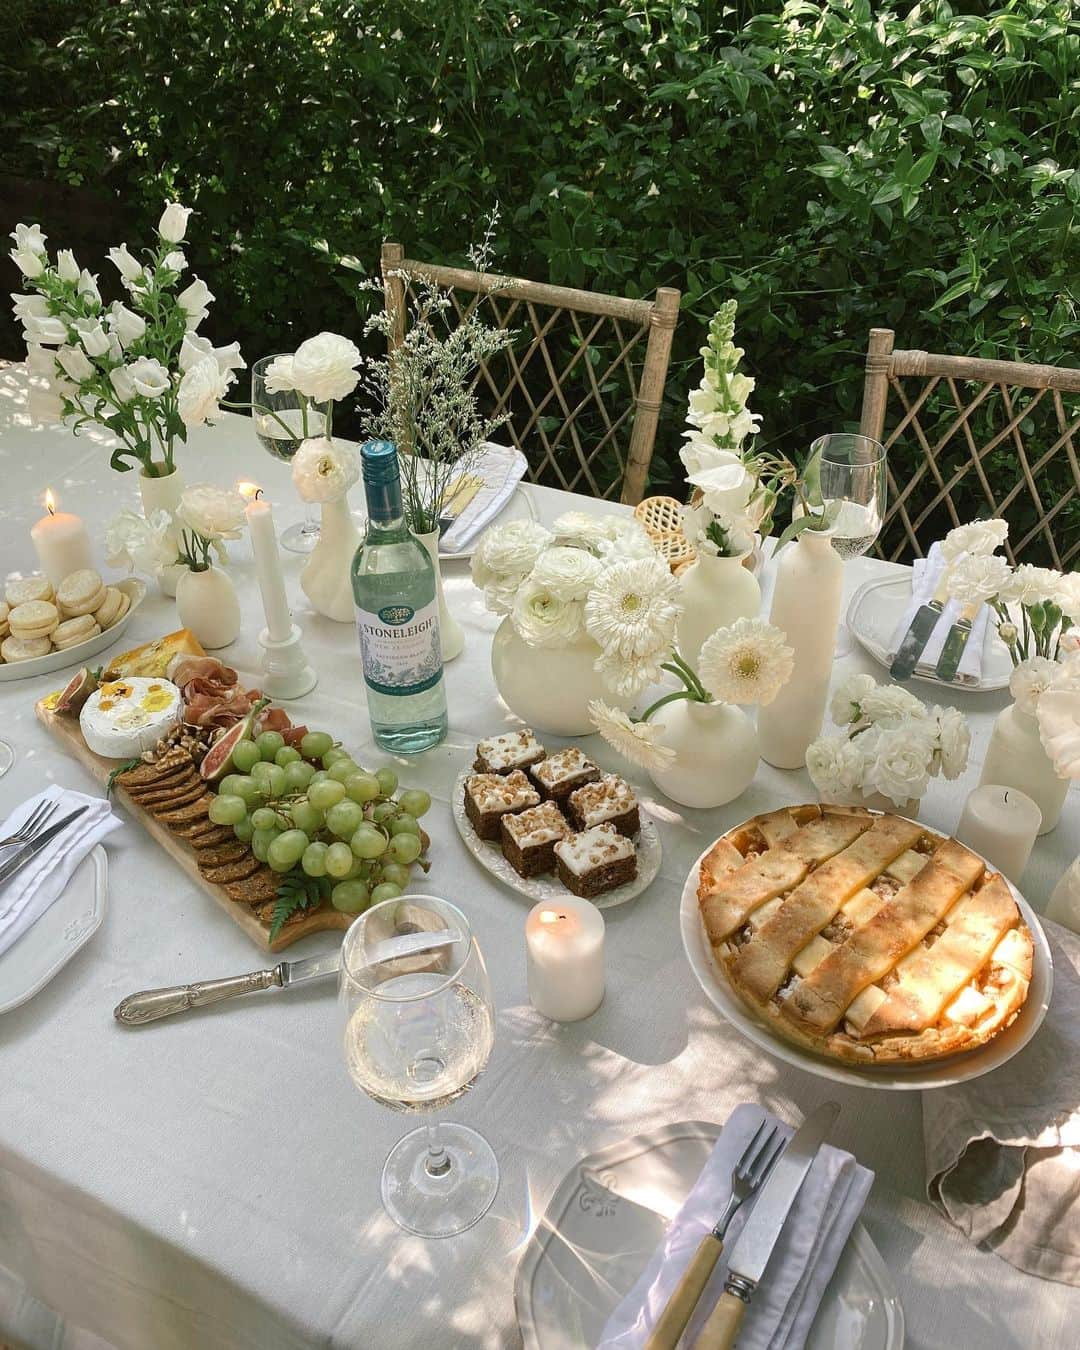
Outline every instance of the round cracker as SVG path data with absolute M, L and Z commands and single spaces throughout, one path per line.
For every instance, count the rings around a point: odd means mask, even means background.
M 67 650 L 82 644 L 101 633 L 103 629 L 96 621 L 92 621 L 91 627 L 87 630 L 74 636 L 60 641 L 56 641 L 56 633 L 53 634 L 52 641 L 57 650 Z
M 5 600 L 9 607 L 14 608 L 24 603 L 35 601 L 52 601 L 54 597 L 53 587 L 46 577 L 32 576 L 23 578 L 14 578 L 7 581 L 5 588 Z
M 60 647 L 71 641 L 84 641 L 91 636 L 96 625 L 94 615 L 83 615 L 62 621 L 51 635 L 54 645 Z
M 97 592 L 84 601 L 70 603 L 60 602 L 60 612 L 65 618 L 76 617 L 85 614 L 93 614 L 104 602 L 106 594 L 106 589 L 103 584 Z
M 93 569 L 80 569 L 64 578 L 57 588 L 57 598 L 62 606 L 70 608 L 83 604 L 104 590 L 104 584 L 99 573 Z
M 121 603 L 117 614 L 113 621 L 113 626 L 121 620 L 127 614 L 131 607 L 132 601 L 130 595 L 125 592 L 121 592 Z
M 26 639 L 13 636 L 9 636 L 0 643 L 0 653 L 3 657 L 4 661 L 13 663 L 46 655 L 52 650 L 51 643 L 47 637 Z
M 121 601 L 123 593 L 116 588 L 109 586 L 106 590 L 106 597 L 102 604 L 94 613 L 94 617 L 103 629 L 109 628 L 118 616 L 121 606 Z
M 55 605 L 47 601 L 29 601 L 11 609 L 8 618 L 9 627 L 15 636 L 31 636 L 50 633 L 59 622 L 59 614 Z

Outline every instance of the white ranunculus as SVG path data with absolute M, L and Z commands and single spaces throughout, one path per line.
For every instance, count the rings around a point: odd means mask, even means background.
M 106 321 L 110 329 L 116 336 L 123 348 L 138 340 L 145 334 L 146 326 L 145 319 L 118 300 L 111 305 Z
M 47 315 L 43 316 L 29 315 L 23 321 L 26 340 L 28 344 L 33 343 L 52 346 L 68 342 L 68 326 L 59 316 Z
M 353 446 L 322 437 L 305 440 L 300 446 L 292 461 L 292 474 L 295 487 L 304 502 L 321 503 L 338 500 L 344 496 L 360 477 L 359 456 Z
M 56 360 L 71 379 L 77 383 L 91 378 L 94 373 L 94 367 L 81 348 L 70 346 L 63 346 L 56 352 Z
M 164 257 L 162 266 L 179 275 L 186 269 L 187 261 L 185 254 L 180 250 L 172 250 Z
M 216 349 L 208 338 L 192 333 L 185 333 L 178 358 L 180 370 L 184 373 L 199 360 L 206 356 L 213 356 L 222 372 L 226 371 L 246 368 L 246 363 L 242 357 L 237 342 Z
M 1060 670 L 1058 663 L 1046 658 L 1037 656 L 1022 662 L 1014 668 L 1010 677 L 1009 688 L 1018 710 L 1031 715 L 1035 714 L 1040 697 L 1050 685 Z
M 295 391 L 296 387 L 293 377 L 293 358 L 291 354 L 277 356 L 269 363 L 264 376 L 264 385 L 267 393 L 272 394 Z
M 568 511 L 557 517 L 552 526 L 556 542 L 561 545 L 566 544 L 577 544 L 578 546 L 595 549 L 599 541 L 611 540 L 622 523 L 621 518 L 611 515 L 598 516 L 579 511 Z
M 73 252 L 67 249 L 62 249 L 57 252 L 56 268 L 61 279 L 67 282 L 77 282 L 80 275 L 80 269 Z
M 869 766 L 869 778 L 874 788 L 888 797 L 898 806 L 902 806 L 910 799 L 921 799 L 929 783 L 932 748 L 928 738 L 915 726 L 907 724 L 893 729 L 882 730 L 877 740 L 873 761 Z
M 862 787 L 865 770 L 865 759 L 856 742 L 840 736 L 819 737 L 807 749 L 806 766 L 811 779 L 822 798 L 839 803 L 856 802 L 856 795 Z
M 833 692 L 830 701 L 830 716 L 835 725 L 846 726 L 859 720 L 863 716 L 862 701 L 869 694 L 877 690 L 877 683 L 873 677 L 864 673 L 853 673 L 842 680 Z
M 1055 602 L 1072 624 L 1080 626 L 1080 572 L 1070 572 L 1062 575 L 1058 583 L 1054 597 Z
M 245 502 L 238 492 L 208 483 L 197 483 L 186 489 L 181 497 L 176 515 L 183 525 L 208 540 L 235 539 L 240 538 L 246 525 Z
M 125 282 L 131 283 L 141 279 L 144 272 L 143 266 L 129 251 L 125 242 L 118 247 L 109 248 L 108 259 L 116 266 Z
M 188 332 L 196 329 L 208 313 L 208 306 L 216 298 L 201 279 L 196 278 L 186 289 L 178 294 L 177 301 L 186 314 Z
M 654 542 L 642 525 L 638 521 L 631 519 L 619 520 L 619 525 L 610 539 L 598 541 L 597 548 L 599 555 L 606 564 L 621 560 L 654 558 L 658 556 Z
M 517 592 L 512 611 L 512 622 L 520 637 L 530 646 L 543 647 L 564 645 L 579 635 L 583 628 L 583 605 L 580 601 L 561 599 L 548 588 L 530 577 Z
M 11 293 L 14 316 L 20 323 L 31 317 L 43 317 L 49 314 L 49 303 L 46 297 L 38 294 Z
M 187 227 L 187 222 L 192 210 L 174 202 L 167 202 L 158 224 L 158 234 L 165 241 L 169 243 L 179 243 L 184 239 Z
M 46 238 L 39 225 L 35 224 L 28 226 L 20 223 L 16 225 L 16 229 L 9 235 L 18 250 L 34 253 L 41 256 L 46 255 Z
M 936 706 L 932 714 L 937 724 L 938 756 L 942 774 L 947 780 L 955 780 L 966 768 L 970 749 L 971 735 L 967 720 L 957 708 Z
M 348 339 L 332 332 L 322 332 L 300 344 L 292 359 L 292 379 L 297 390 L 317 403 L 340 400 L 353 392 L 359 379 L 359 373 L 355 368 L 361 360 L 359 349 Z
M 221 371 L 215 358 L 207 355 L 183 374 L 179 385 L 177 401 L 180 416 L 186 426 L 197 426 L 211 420 L 219 414 L 219 402 L 224 396 L 232 380 L 231 374 Z
M 974 556 L 986 556 L 992 554 L 1005 543 L 1008 535 L 1008 524 L 1005 520 L 996 518 L 989 520 L 978 520 L 956 527 L 947 534 L 941 545 L 941 552 L 947 562 L 953 562 L 965 553 Z
M 863 718 L 883 729 L 894 729 L 908 721 L 918 721 L 927 718 L 927 709 L 919 699 L 898 686 L 888 685 L 868 690 L 861 698 L 860 705 Z
M 103 356 L 109 351 L 109 336 L 98 319 L 88 318 L 75 318 L 72 323 L 77 333 L 79 341 L 89 356 Z
M 96 277 L 85 268 L 80 271 L 78 279 L 78 290 L 81 295 L 99 303 L 100 305 L 101 297 Z
M 170 386 L 170 376 L 168 370 L 156 359 L 143 356 L 130 363 L 128 370 L 136 392 L 141 396 L 152 399 L 160 398 Z
M 601 568 L 600 561 L 585 549 L 563 546 L 555 546 L 547 549 L 539 558 L 532 571 L 531 581 L 562 602 L 583 601 Z
M 104 542 L 106 561 L 112 567 L 140 571 L 147 575 L 155 575 L 160 568 L 176 561 L 176 548 L 172 533 L 172 519 L 166 511 L 158 510 L 146 518 L 126 507 L 106 527 Z
M 121 365 L 112 369 L 109 373 L 109 379 L 119 404 L 123 405 L 132 401 L 137 395 L 133 380 L 127 366 Z
M 1001 593 L 1010 578 L 1010 569 L 1005 559 L 998 554 L 982 555 L 968 555 L 961 556 L 950 565 L 947 574 L 947 593 L 962 604 L 979 604 L 988 601 Z
M 30 250 L 12 249 L 9 255 L 24 276 L 30 279 L 35 279 L 41 276 L 44 271 L 44 264 L 40 255 Z
M 1025 605 L 1031 605 L 1041 603 L 1055 598 L 1061 579 L 1061 574 L 1052 569 L 1040 567 L 1030 564 L 1022 564 L 1014 568 L 1000 594 L 1004 602 Z
M 554 538 L 549 531 L 534 521 L 523 520 L 489 528 L 481 538 L 474 556 L 475 566 L 495 576 L 528 575 L 544 550 L 552 544 Z

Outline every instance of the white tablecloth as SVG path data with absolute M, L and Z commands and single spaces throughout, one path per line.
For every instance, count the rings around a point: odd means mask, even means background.
M 791 1120 L 832 1096 L 843 1104 L 833 1140 L 878 1174 L 864 1219 L 891 1270 L 905 1307 L 910 1347 L 1055 1346 L 1075 1343 L 1080 1290 L 1036 1280 L 970 1245 L 925 1203 L 919 1096 L 840 1088 L 767 1056 L 723 1024 L 695 985 L 681 948 L 676 909 L 689 864 L 718 831 L 782 801 L 814 799 L 806 774 L 762 768 L 745 797 L 716 812 L 664 808 L 662 873 L 643 898 L 607 915 L 608 995 L 596 1016 L 575 1026 L 552 1026 L 531 1010 L 525 991 L 523 924 L 528 902 L 496 884 L 460 845 L 446 806 L 448 790 L 479 736 L 506 724 L 487 666 L 495 618 L 485 613 L 463 563 L 446 568 L 448 600 L 467 632 L 466 653 L 446 671 L 452 731 L 447 743 L 404 772 L 438 800 L 426 823 L 433 837 L 430 887 L 467 909 L 487 957 L 500 1016 L 490 1069 L 451 1114 L 485 1132 L 499 1156 L 503 1178 L 493 1211 L 470 1233 L 430 1243 L 403 1234 L 381 1212 L 377 1183 L 383 1156 L 409 1123 L 358 1094 L 342 1067 L 333 984 L 250 998 L 132 1032 L 115 1024 L 111 1010 L 123 995 L 141 988 L 234 973 L 265 964 L 253 944 L 132 825 L 110 839 L 109 910 L 100 932 L 32 1002 L 0 1018 L 0 1284 L 0 1334 L 34 1347 L 136 1350 L 277 1350 L 316 1346 L 379 1350 L 519 1346 L 512 1291 L 518 1253 L 556 1184 L 579 1156 L 635 1132 L 685 1118 L 722 1121 L 739 1100 L 755 1099 Z M 27 425 L 22 371 L 0 370 L 1 561 L 4 573 L 33 565 L 28 532 L 46 484 L 100 536 L 103 523 L 137 492 L 135 476 L 111 473 L 104 439 Z M 286 554 L 289 587 L 321 683 L 289 711 L 338 733 L 359 756 L 372 756 L 355 633 L 309 613 L 296 581 L 302 560 Z M 0 734 L 17 748 L 18 764 L 0 783 L 0 815 L 47 780 L 94 791 L 89 779 L 35 724 L 33 702 L 58 684 L 56 677 L 0 685 Z M 188 481 L 257 478 L 268 491 L 281 525 L 301 515 L 286 468 L 262 452 L 243 419 L 195 434 L 179 454 Z M 976 777 L 993 718 L 1006 695 L 954 695 L 974 726 L 972 768 L 955 784 L 935 780 L 923 803 L 926 822 L 949 832 Z M 1080 841 L 1080 808 L 1073 792 L 1058 830 L 1038 843 L 1023 885 L 1039 909 Z M 243 671 L 256 672 L 259 605 L 247 541 L 232 546 L 246 617 L 243 634 L 224 656 Z M 174 605 L 154 595 L 135 618 L 125 646 L 176 627 Z M 569 507 L 602 509 L 558 492 L 530 488 L 541 520 Z M 845 568 L 849 589 L 891 565 L 860 559 Z M 325 934 L 290 949 L 293 956 L 330 946 Z M 598 741 L 587 748 L 613 769 L 619 761 Z M 842 663 L 880 673 L 860 655 Z

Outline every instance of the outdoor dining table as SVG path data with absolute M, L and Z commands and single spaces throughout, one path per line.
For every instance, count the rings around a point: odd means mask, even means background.
M 478 739 L 513 724 L 492 683 L 489 647 L 499 619 L 485 610 L 463 561 L 444 566 L 447 600 L 466 631 L 465 653 L 446 668 L 451 733 L 444 745 L 401 768 L 403 779 L 432 793 L 430 871 L 421 888 L 455 901 L 469 916 L 489 967 L 499 1019 L 488 1070 L 447 1115 L 480 1129 L 497 1151 L 502 1179 L 493 1210 L 466 1234 L 432 1242 L 403 1233 L 381 1210 L 378 1181 L 384 1154 L 411 1123 L 359 1094 L 344 1069 L 333 982 L 244 999 L 131 1031 L 114 1022 L 112 1008 L 131 991 L 252 970 L 271 963 L 133 822 L 109 837 L 108 914 L 91 942 L 33 999 L 0 1018 L 0 1342 L 78 1350 L 291 1350 L 319 1346 L 366 1350 L 519 1346 L 513 1291 L 520 1254 L 560 1179 L 583 1155 L 641 1131 L 683 1120 L 722 1122 L 740 1101 L 757 1101 L 792 1122 L 830 1097 L 843 1107 L 832 1138 L 877 1174 L 863 1220 L 900 1294 L 910 1347 L 1032 1347 L 1077 1344 L 1080 1289 L 1035 1279 L 971 1243 L 926 1202 L 920 1095 L 832 1083 L 763 1053 L 719 1017 L 697 986 L 681 947 L 678 897 L 693 860 L 719 833 L 756 812 L 816 798 L 806 773 L 762 767 L 745 795 L 719 810 L 689 811 L 647 792 L 664 843 L 660 875 L 639 899 L 607 912 L 607 994 L 597 1014 L 575 1025 L 551 1024 L 530 1007 L 525 984 L 524 921 L 530 902 L 484 872 L 458 838 L 447 800 Z M 137 504 L 136 476 L 111 472 L 106 435 L 30 424 L 24 368 L 0 369 L 0 558 L 4 574 L 33 566 L 29 532 L 46 485 L 86 520 L 100 555 L 105 524 L 121 506 Z M 331 730 L 365 763 L 385 762 L 371 742 L 355 631 L 311 613 L 297 583 L 303 559 L 284 553 L 290 596 L 319 685 L 288 709 L 294 720 Z M 50 782 L 93 793 L 96 784 L 35 722 L 34 702 L 64 681 L 55 675 L 0 685 L 0 732 L 18 758 L 0 784 L 0 816 Z M 262 452 L 247 420 L 233 415 L 193 433 L 179 455 L 186 482 L 256 480 L 273 502 L 279 528 L 303 513 L 286 466 Z M 969 769 L 956 783 L 933 779 L 920 813 L 928 825 L 949 834 L 977 777 L 993 720 L 1009 695 L 922 688 L 928 699 L 953 703 L 969 716 L 974 744 Z M 1037 912 L 1080 845 L 1080 796 L 1071 792 L 1059 828 L 1037 842 L 1022 888 Z M 242 634 L 221 656 L 255 683 L 261 610 L 248 540 L 229 545 L 244 617 Z M 120 645 L 126 648 L 178 627 L 175 604 L 152 589 Z M 609 512 L 611 505 L 532 485 L 524 489 L 542 522 L 568 509 Z M 846 592 L 899 566 L 866 557 L 845 564 Z M 340 935 L 326 932 L 293 946 L 290 957 L 329 950 Z M 623 768 L 597 736 L 582 743 L 603 767 Z M 884 673 L 856 648 L 836 669 Z

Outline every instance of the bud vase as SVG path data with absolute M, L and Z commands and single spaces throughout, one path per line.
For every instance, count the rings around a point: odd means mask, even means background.
M 657 724 L 664 727 L 660 742 L 677 752 L 675 762 L 668 768 L 650 771 L 651 780 L 662 793 L 684 806 L 702 808 L 720 806 L 740 796 L 753 780 L 760 758 L 757 732 L 751 719 L 740 708 L 721 703 L 703 703 L 681 700 L 664 706 L 657 714 Z
M 1041 741 L 1036 717 L 1013 704 L 1001 711 L 996 719 L 983 764 L 979 784 L 998 784 L 1022 791 L 1034 800 L 1042 813 L 1041 835 L 1052 831 L 1059 821 L 1069 787 L 1069 780 L 1058 777 Z
M 804 766 L 807 748 L 820 732 L 827 700 L 841 607 L 843 563 L 826 534 L 805 529 L 796 542 L 786 547 L 778 558 L 770 622 L 782 630 L 795 653 L 793 673 L 759 721 L 762 758 L 778 768 L 792 769 Z
M 678 627 L 678 645 L 680 653 L 691 666 L 695 666 L 703 643 L 717 629 L 731 624 L 738 619 L 755 617 L 760 610 L 761 594 L 757 579 L 743 563 L 748 554 L 737 557 L 722 557 L 699 553 L 697 558 L 679 577 L 684 608 Z
M 228 574 L 213 565 L 197 571 L 184 568 L 177 585 L 176 602 L 181 624 L 191 632 L 206 650 L 215 650 L 227 646 L 235 640 L 241 627 L 241 613 L 234 586 Z
M 354 623 L 355 617 L 351 578 L 351 566 L 362 539 L 350 511 L 346 496 L 322 504 L 319 540 L 310 554 L 300 577 L 301 587 L 316 611 L 337 622 Z
M 465 642 L 463 630 L 452 614 L 445 600 L 439 555 L 440 532 L 437 530 L 422 534 L 414 533 L 415 538 L 423 545 L 431 558 L 436 580 L 436 593 L 439 609 L 439 623 L 442 651 L 442 657 L 444 664 L 454 659 L 461 654 Z
M 495 633 L 492 646 L 492 671 L 498 693 L 509 709 L 537 732 L 571 737 L 592 734 L 595 730 L 588 713 L 588 702 L 598 699 L 614 706 L 628 706 L 612 694 L 594 666 L 601 650 L 593 638 L 583 633 L 568 643 L 544 647 L 530 646 L 520 636 L 508 615 Z
M 148 519 L 155 511 L 165 511 L 174 522 L 171 534 L 178 553 L 180 532 L 174 521 L 185 484 L 180 470 L 175 469 L 170 473 L 154 477 L 140 471 L 138 482 L 143 514 Z M 186 570 L 184 564 L 179 563 L 160 568 L 155 578 L 163 595 L 175 597 L 182 572 Z

